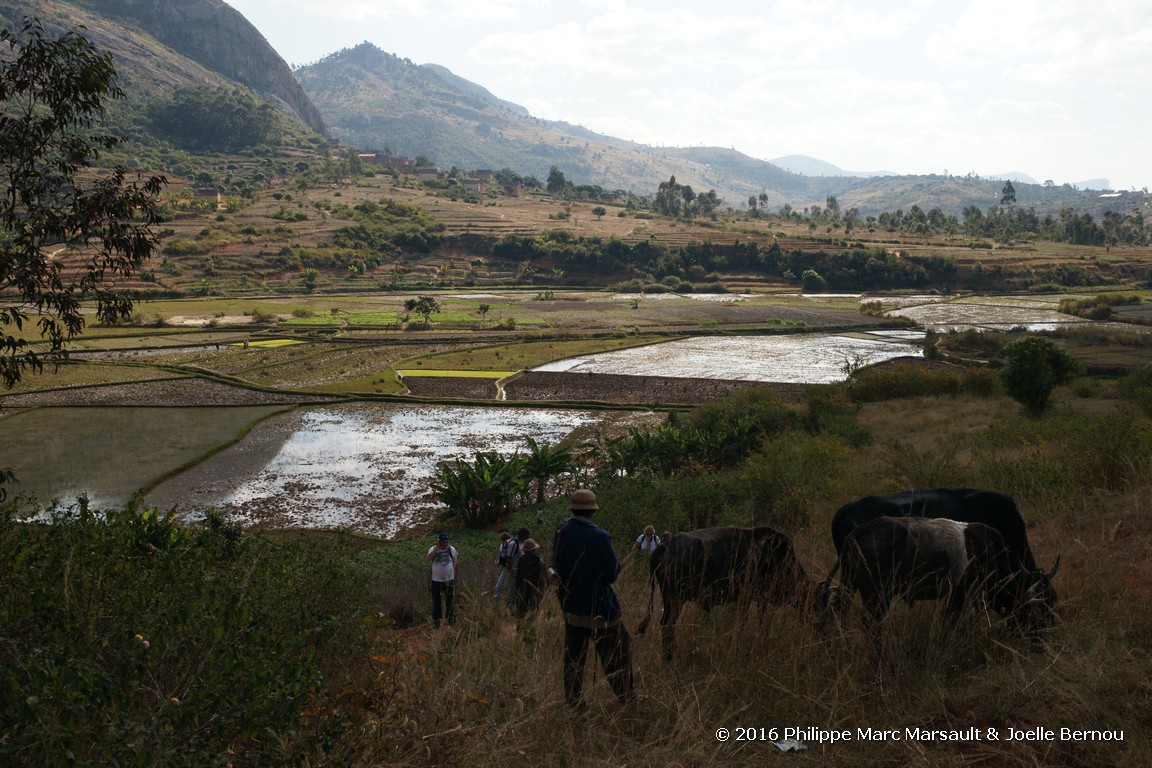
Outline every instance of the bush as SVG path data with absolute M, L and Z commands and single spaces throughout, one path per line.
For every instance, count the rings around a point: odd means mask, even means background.
M 30 765 L 68 764 L 202 766 L 236 762 L 266 766 L 278 761 L 267 749 L 268 738 L 290 750 L 301 741 L 307 708 L 321 695 L 323 658 L 331 644 L 351 652 L 363 632 L 353 619 L 366 603 L 362 586 L 340 563 L 315 547 L 278 545 L 211 517 L 196 529 L 181 529 L 173 514 L 152 509 L 93 511 L 83 499 L 76 506 L 54 511 L 51 524 L 14 524 L 6 512 L 0 523 L 0 637 L 0 722 L 2 762 Z
M 1056 386 L 1070 381 L 1082 368 L 1064 349 L 1048 339 L 1036 336 L 1028 336 L 1008 344 L 1004 349 L 1005 364 L 1001 372 L 1001 380 L 1008 394 L 1023 405 L 1030 415 L 1037 417 L 1047 409 L 1051 395 Z
M 988 397 L 1002 391 L 998 374 L 990 368 L 957 368 L 889 365 L 876 368 L 864 369 L 855 373 L 850 381 L 839 386 L 845 387 L 854 402 L 862 403 L 922 396 L 957 396 L 963 394 Z
M 1148 415 L 1152 415 L 1152 368 L 1143 368 L 1130 373 L 1117 382 L 1117 391 L 1125 398 L 1136 404 Z

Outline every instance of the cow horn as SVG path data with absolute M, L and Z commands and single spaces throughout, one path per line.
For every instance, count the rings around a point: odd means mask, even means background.
M 1051 580 L 1055 575 L 1059 568 L 1060 564 L 1060 556 L 1058 555 L 1052 567 L 1045 575 L 1048 580 Z

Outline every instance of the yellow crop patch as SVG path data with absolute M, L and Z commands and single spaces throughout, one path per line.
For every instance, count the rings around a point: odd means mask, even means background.
M 273 339 L 269 340 L 251 341 L 246 345 L 250 348 L 276 348 L 307 343 L 304 341 L 293 339 Z M 234 343 L 230 346 L 243 346 L 243 342 L 238 343 Z
M 516 371 L 480 371 L 466 370 L 407 369 L 396 371 L 402 377 L 450 377 L 496 379 L 512 375 Z

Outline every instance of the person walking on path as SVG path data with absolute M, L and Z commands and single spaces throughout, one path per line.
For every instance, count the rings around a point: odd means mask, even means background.
M 622 569 L 612 546 L 610 534 L 592 522 L 591 515 L 599 509 L 595 494 L 587 489 L 578 489 L 569 496 L 571 516 L 557 527 L 553 542 L 553 564 L 558 582 L 558 596 L 564 613 L 565 627 L 563 662 L 563 686 L 566 703 L 575 710 L 583 708 L 582 696 L 584 669 L 590 642 L 594 645 L 606 677 L 618 699 L 624 704 L 635 698 L 629 636 L 623 624 L 619 602 L 612 585 Z
M 509 609 L 514 610 L 517 599 L 517 583 L 515 577 L 518 565 L 521 559 L 523 542 L 529 538 L 530 532 L 528 528 L 522 526 L 509 541 L 507 557 L 507 563 L 510 576 L 510 587 L 506 602 Z
M 635 541 L 633 545 L 633 550 L 637 550 L 646 553 L 649 557 L 661 543 L 661 538 L 657 536 L 653 525 L 647 525 L 642 533 Z
M 546 577 L 544 565 L 539 553 L 539 546 L 534 539 L 528 538 L 523 542 L 521 556 L 515 576 L 516 601 L 513 610 L 514 616 L 523 617 L 535 612 L 539 607 L 543 591 L 546 585 Z
M 510 545 L 511 536 L 507 531 L 503 531 L 500 535 L 501 542 L 499 547 L 497 563 L 497 567 L 499 571 L 499 575 L 493 591 L 493 599 L 495 603 L 499 604 L 504 589 L 508 581 L 509 574 L 508 557 L 508 552 Z
M 430 548 L 425 559 L 431 563 L 431 579 L 430 584 L 432 603 L 432 620 L 435 628 L 439 628 L 443 617 L 451 625 L 455 624 L 454 586 L 458 562 L 458 552 L 450 543 L 450 535 L 446 532 L 440 532 L 437 543 Z

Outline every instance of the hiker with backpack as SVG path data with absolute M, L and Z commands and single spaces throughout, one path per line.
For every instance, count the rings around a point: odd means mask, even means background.
M 508 570 L 512 578 L 509 592 L 506 602 L 509 609 L 514 609 L 516 605 L 517 593 L 516 571 L 522 556 L 522 545 L 531 536 L 528 528 L 522 526 L 508 542 L 507 563 Z
M 508 563 L 508 551 L 510 546 L 511 536 L 507 531 L 502 531 L 500 535 L 501 542 L 500 543 L 496 565 L 499 571 L 499 575 L 493 591 L 493 599 L 495 603 L 499 604 L 504 589 L 507 584 L 510 571 Z

